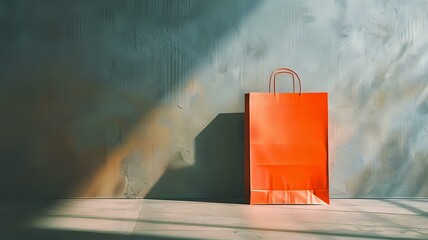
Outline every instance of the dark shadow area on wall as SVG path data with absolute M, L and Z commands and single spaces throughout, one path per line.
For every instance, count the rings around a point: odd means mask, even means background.
M 34 199 L 52 197 L 69 197 L 71 190 L 95 174 L 99 168 L 105 164 L 106 156 L 125 141 L 137 123 L 159 105 L 164 99 L 173 98 L 176 91 L 184 88 L 189 75 L 208 59 L 219 41 L 236 28 L 240 21 L 257 6 L 258 1 L 157 1 L 120 0 L 84 1 L 48 1 L 0 0 L 0 206 L 3 218 L 0 228 L 0 232 L 4 233 L 3 229 L 13 230 L 27 218 L 48 206 L 44 204 L 29 204 Z M 19 204 L 13 205 L 15 199 L 28 202 L 24 208 Z
M 179 169 L 169 168 L 146 196 L 146 198 L 159 199 L 169 199 L 195 201 L 224 202 L 231 203 L 244 203 L 248 202 L 246 195 L 249 184 L 248 179 L 245 178 L 244 145 L 244 113 L 223 113 L 218 115 L 211 121 L 195 139 L 195 164 L 191 167 Z

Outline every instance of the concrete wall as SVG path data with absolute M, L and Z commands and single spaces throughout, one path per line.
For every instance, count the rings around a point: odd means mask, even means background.
M 328 91 L 330 119 L 330 181 L 332 197 L 428 197 L 428 74 L 428 1 L 161 1 L 43 1 L 1 0 L 0 5 L 0 158 L 0 196 L 5 197 L 23 196 L 60 197 L 133 197 L 223 199 L 239 199 L 243 197 L 243 129 L 242 116 L 245 92 L 267 92 L 269 74 L 276 67 L 290 67 L 301 75 L 304 91 Z M 279 78 L 279 91 L 289 91 L 291 85 L 287 77 Z

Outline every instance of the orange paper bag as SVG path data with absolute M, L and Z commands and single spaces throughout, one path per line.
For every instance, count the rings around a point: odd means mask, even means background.
M 245 149 L 246 160 L 249 164 L 250 184 L 250 204 L 329 204 L 328 153 L 328 104 L 327 93 L 302 93 L 300 77 L 291 69 L 279 68 L 272 73 L 269 83 L 269 93 L 246 93 L 245 98 Z M 293 78 L 293 93 L 275 93 L 275 87 L 276 75 L 283 73 L 291 74 Z M 300 92 L 295 94 L 294 87 L 294 77 L 297 77 Z M 271 84 L 273 80 L 273 93 L 271 93 Z

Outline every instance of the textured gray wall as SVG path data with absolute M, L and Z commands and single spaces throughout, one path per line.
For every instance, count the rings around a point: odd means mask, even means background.
M 243 196 L 242 116 L 245 92 L 263 92 L 267 90 L 267 78 L 275 67 L 290 67 L 301 75 L 304 91 L 328 91 L 330 119 L 330 181 L 332 197 L 407 197 L 428 196 L 428 35 L 428 1 L 142 1 L 0 1 L 0 92 L 0 158 L 0 195 L 5 196 L 68 196 L 239 199 Z M 291 85 L 287 77 L 279 78 L 279 90 L 289 91 Z

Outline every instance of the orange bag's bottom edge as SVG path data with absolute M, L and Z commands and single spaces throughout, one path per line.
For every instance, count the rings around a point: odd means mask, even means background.
M 250 193 L 250 204 L 330 204 L 329 191 L 327 190 L 256 190 L 252 189 Z

